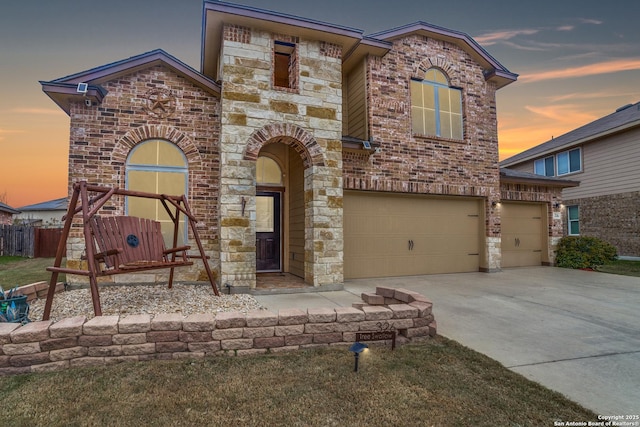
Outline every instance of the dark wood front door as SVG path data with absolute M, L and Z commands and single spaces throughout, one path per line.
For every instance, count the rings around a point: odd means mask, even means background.
M 258 272 L 281 271 L 281 192 L 257 192 L 256 199 L 256 269 Z

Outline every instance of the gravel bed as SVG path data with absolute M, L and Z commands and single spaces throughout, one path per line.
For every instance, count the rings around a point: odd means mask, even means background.
M 236 311 L 246 313 L 250 311 L 267 309 L 258 303 L 253 296 L 246 294 L 223 295 L 216 297 L 209 285 L 194 285 L 174 284 L 171 290 L 165 285 L 147 285 L 103 286 L 99 287 L 102 315 L 127 315 L 142 314 L 179 313 L 184 315 Z M 56 321 L 66 318 L 83 315 L 88 319 L 94 317 L 93 305 L 90 290 L 86 288 L 65 291 L 57 293 L 54 297 L 50 319 Z M 29 320 L 34 321 L 41 320 L 45 303 L 45 297 L 30 302 Z

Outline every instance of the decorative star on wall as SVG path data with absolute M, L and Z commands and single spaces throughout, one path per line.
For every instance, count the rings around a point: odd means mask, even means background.
M 142 97 L 145 101 L 144 106 L 145 110 L 151 115 L 155 117 L 162 118 L 168 117 L 174 113 L 176 109 L 176 97 L 169 89 L 155 88 L 157 89 L 152 89 L 146 92 Z

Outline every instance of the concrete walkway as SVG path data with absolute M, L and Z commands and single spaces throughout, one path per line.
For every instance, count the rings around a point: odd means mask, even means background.
M 353 280 L 345 282 L 345 291 L 265 296 L 255 296 L 259 302 L 270 309 L 349 306 L 354 302 L 361 302 L 360 293 L 374 291 L 376 286 L 400 287 L 418 291 L 433 300 L 439 334 L 457 341 L 498 361 L 508 368 L 563 394 L 569 398 L 602 415 L 640 415 L 640 278 L 547 267 L 507 269 L 498 273 L 475 273 Z

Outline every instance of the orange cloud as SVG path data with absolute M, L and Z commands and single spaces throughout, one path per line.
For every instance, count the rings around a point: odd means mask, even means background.
M 525 109 L 537 115 L 554 121 L 560 123 L 568 123 L 573 125 L 578 123 L 577 127 L 587 123 L 596 119 L 597 117 L 583 110 L 583 106 L 572 104 L 566 104 L 564 105 L 551 105 L 539 107 L 535 106 L 525 106 Z
M 600 116 L 592 112 L 586 112 L 582 104 L 565 104 L 563 105 L 537 106 L 524 106 L 527 113 L 517 116 L 509 116 L 501 117 L 498 130 L 499 140 L 500 161 L 508 158 L 523 151 L 566 133 L 596 119 Z
M 486 45 L 490 45 L 494 44 L 499 41 L 508 40 L 519 35 L 531 35 L 535 34 L 540 31 L 536 29 L 521 29 L 519 30 L 510 30 L 498 31 L 478 36 L 474 38 L 477 42 Z
M 553 70 L 527 74 L 523 72 L 519 78 L 519 80 L 524 83 L 535 82 L 556 79 L 573 78 L 612 73 L 623 71 L 636 70 L 640 69 L 640 60 L 636 59 L 623 59 L 619 60 L 607 61 L 588 65 L 557 70 Z

